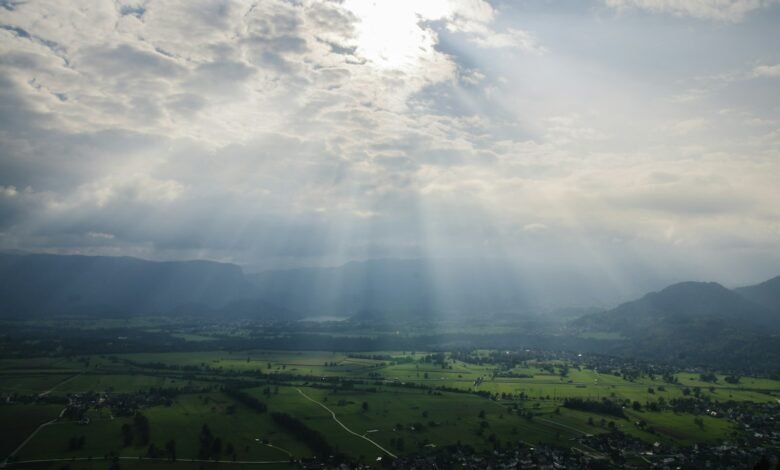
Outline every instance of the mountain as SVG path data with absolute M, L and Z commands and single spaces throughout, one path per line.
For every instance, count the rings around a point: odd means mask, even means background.
M 650 293 L 637 300 L 622 304 L 611 310 L 584 316 L 569 323 L 577 333 L 598 332 L 617 333 L 623 340 L 614 342 L 611 352 L 656 359 L 675 360 L 683 359 L 703 364 L 716 363 L 724 367 L 763 367 L 780 362 L 780 342 L 776 335 L 780 334 L 780 310 L 770 302 L 776 280 L 732 291 L 717 283 L 687 282 L 672 285 L 658 292 Z M 753 299 L 760 299 L 766 302 L 758 302 Z
M 211 314 L 227 319 L 245 319 L 269 321 L 276 321 L 280 320 L 289 321 L 299 320 L 303 317 L 298 313 L 257 298 L 242 298 L 244 299 L 234 300 L 217 309 L 210 312 Z
M 70 256 L 39 254 L 0 254 L 0 317 L 21 317 L 72 314 L 134 315 L 168 313 L 187 306 L 197 309 L 216 309 L 230 302 L 250 296 L 251 288 L 239 266 L 207 261 L 155 262 L 126 257 Z
M 585 316 L 574 323 L 592 328 L 600 328 L 630 336 L 646 334 L 657 330 L 671 334 L 678 334 L 680 328 L 690 328 L 705 329 L 712 331 L 722 328 L 759 331 L 765 328 L 777 328 L 769 310 L 749 300 L 742 295 L 713 282 L 685 282 L 672 285 L 658 292 L 649 293 L 640 299 L 622 304 L 615 308 L 605 312 Z
M 427 320 L 444 317 L 451 318 L 468 318 L 476 316 L 515 315 L 549 311 L 551 302 L 555 307 L 575 305 L 580 301 L 588 306 L 592 305 L 594 289 L 581 289 L 573 293 L 569 286 L 583 286 L 582 278 L 567 283 L 559 279 L 557 292 L 551 293 L 546 291 L 548 284 L 540 285 L 545 274 L 537 273 L 533 278 L 515 270 L 509 263 L 493 260 L 478 260 L 373 259 L 327 268 L 310 268 L 268 271 L 247 276 L 256 286 L 257 296 L 275 304 L 311 316 L 356 316 L 365 321 L 380 320 L 396 321 Z
M 338 267 L 277 270 L 246 275 L 256 288 L 257 297 L 307 316 L 356 316 L 367 321 L 375 320 L 402 321 L 441 318 L 465 318 L 555 313 L 564 311 L 570 314 L 572 310 L 601 310 L 621 299 L 629 298 L 660 283 L 642 271 L 625 275 L 622 290 L 616 290 L 612 284 L 586 270 L 534 265 L 521 265 L 500 259 L 373 259 L 348 263 Z
M 364 262 L 351 262 L 339 267 L 325 268 L 309 268 L 267 271 L 247 276 L 253 283 L 257 296 L 282 307 L 302 313 L 307 316 L 352 316 L 359 313 L 366 313 L 377 316 L 391 316 L 398 319 L 420 318 L 430 314 L 433 308 L 435 287 L 432 274 L 426 266 L 416 261 L 390 260 L 376 260 Z
M 590 281 L 594 276 L 572 273 L 549 272 L 531 267 L 519 270 L 500 260 L 372 260 L 348 263 L 338 267 L 277 270 L 247 275 L 236 265 L 205 261 L 155 262 L 123 257 L 79 256 L 19 253 L 0 253 L 0 317 L 21 317 L 72 314 L 94 315 L 193 314 L 232 318 L 283 319 L 323 316 L 357 317 L 366 321 L 422 321 L 441 317 L 454 318 L 487 317 L 549 312 L 557 308 L 590 307 L 608 302 L 600 293 L 608 290 Z
M 780 312 L 780 275 L 769 280 L 759 284 L 735 289 L 736 292 L 745 298 L 774 312 Z M 780 320 L 780 316 L 776 317 Z

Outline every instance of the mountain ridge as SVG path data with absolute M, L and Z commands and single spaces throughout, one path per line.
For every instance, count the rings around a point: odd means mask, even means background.
M 574 276 L 557 284 L 519 274 L 499 262 L 470 263 L 454 261 L 445 262 L 415 259 L 381 259 L 353 262 L 331 268 L 302 268 L 246 274 L 239 265 L 203 260 L 173 261 L 149 261 L 131 257 L 118 257 L 24 253 L 0 253 L 0 317 L 40 316 L 49 314 L 126 315 L 186 313 L 231 317 L 235 311 L 248 318 L 275 319 L 292 319 L 304 316 L 354 316 L 385 321 L 434 320 L 444 316 L 469 318 L 474 314 L 508 316 L 542 312 L 536 290 L 541 283 L 546 291 L 542 296 L 569 296 L 574 299 L 593 287 Z M 780 307 L 780 280 L 780 275 L 762 283 L 730 290 L 717 283 L 697 282 L 676 283 L 610 309 L 585 315 L 571 324 L 580 328 L 602 327 L 624 332 L 655 326 L 646 319 L 708 320 L 712 327 L 719 325 L 729 327 L 745 323 L 755 329 L 772 328 Z

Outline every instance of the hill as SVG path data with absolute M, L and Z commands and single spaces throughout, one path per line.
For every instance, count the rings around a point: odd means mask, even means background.
M 774 312 L 780 312 L 780 275 L 769 280 L 759 284 L 735 289 L 735 292 L 739 294 L 745 298 Z
M 584 316 L 570 323 L 579 333 L 592 332 L 617 333 L 627 340 L 613 343 L 612 351 L 640 357 L 693 361 L 704 364 L 718 362 L 725 367 L 738 365 L 742 367 L 751 362 L 758 366 L 769 364 L 780 358 L 780 341 L 775 335 L 780 334 L 780 311 L 767 303 L 761 304 L 752 300 L 745 292 L 753 294 L 766 292 L 767 288 L 754 286 L 737 290 L 730 290 L 717 283 L 685 282 L 670 286 L 658 292 L 650 293 L 637 300 L 622 304 L 611 310 Z
M 234 265 L 207 261 L 155 262 L 125 257 L 0 254 L 0 316 L 24 318 L 63 314 L 133 315 L 167 313 L 186 307 L 194 309 L 213 309 L 221 307 L 229 302 L 249 296 L 251 291 L 240 267 Z
M 698 331 L 703 330 L 712 331 L 723 328 L 733 328 L 744 330 L 761 331 L 765 328 L 777 328 L 771 318 L 770 312 L 765 308 L 749 300 L 738 293 L 713 282 L 685 282 L 670 286 L 658 292 L 649 293 L 640 299 L 622 304 L 608 311 L 587 316 L 579 320 L 577 324 L 594 328 L 602 328 L 629 336 L 651 333 L 655 331 L 676 334 L 683 332 L 680 328 L 694 328 Z M 686 334 L 694 332 L 689 330 Z
M 22 317 L 67 314 L 129 315 L 187 313 L 226 317 L 269 319 L 327 316 L 350 317 L 357 316 L 364 321 L 403 322 L 443 318 L 506 317 L 609 304 L 609 289 L 581 273 L 563 273 L 526 267 L 519 270 L 502 260 L 419 260 L 379 259 L 348 263 L 339 267 L 275 270 L 246 275 L 238 265 L 206 261 L 156 262 L 130 258 L 13 253 L 0 254 L 0 317 Z
M 661 283 L 646 272 L 627 273 L 620 288 L 587 270 L 572 267 L 520 265 L 501 259 L 373 259 L 348 263 L 338 267 L 277 270 L 247 275 L 256 288 L 257 296 L 275 304 L 308 316 L 359 316 L 364 320 L 401 321 L 446 318 L 483 318 L 538 314 L 570 315 L 573 310 L 600 310 L 622 299 L 630 298 Z

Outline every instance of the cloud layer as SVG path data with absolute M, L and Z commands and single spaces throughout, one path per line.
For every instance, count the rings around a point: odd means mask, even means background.
M 684 1 L 606 0 L 567 10 L 542 1 L 516 5 L 467 0 L 421 2 L 299 1 L 88 1 L 74 2 L 0 2 L 0 246 L 7 249 L 135 255 L 152 258 L 206 258 L 238 262 L 252 270 L 283 266 L 320 265 L 376 257 L 502 257 L 524 265 L 595 270 L 619 284 L 622 271 L 643 268 L 669 279 L 688 276 L 746 283 L 780 271 L 780 100 L 777 95 L 780 37 L 755 14 L 778 15 L 774 1 Z

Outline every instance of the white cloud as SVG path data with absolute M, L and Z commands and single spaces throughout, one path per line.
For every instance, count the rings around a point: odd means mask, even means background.
M 505 48 L 513 48 L 536 54 L 543 54 L 546 50 L 538 42 L 535 36 L 531 32 L 511 27 L 501 31 L 495 30 L 494 24 L 497 13 L 490 4 L 483 0 L 456 0 L 452 2 L 450 12 L 447 18 L 447 27 L 450 31 L 466 34 L 470 42 L 480 47 L 500 49 Z
M 529 224 L 525 224 L 522 228 L 523 231 L 530 232 L 540 232 L 544 231 L 548 229 L 548 226 L 544 224 L 538 223 L 531 223 Z
M 780 77 L 780 63 L 775 65 L 762 65 L 756 66 L 753 70 L 753 75 L 757 77 Z
M 115 235 L 110 233 L 98 232 L 88 232 L 87 231 L 86 236 L 93 239 L 104 240 L 111 240 L 115 239 Z
M 768 6 L 778 4 L 778 0 L 604 0 L 609 7 L 620 9 L 637 8 L 657 13 L 662 13 L 706 19 L 726 21 L 741 21 L 747 14 Z
M 773 64 L 728 74 L 733 65 L 710 59 L 705 70 L 690 56 L 691 77 L 670 66 L 645 75 L 631 68 L 632 45 L 658 35 L 656 30 L 625 31 L 621 22 L 582 17 L 607 31 L 575 46 L 556 39 L 556 22 L 511 15 L 481 0 L 365 3 L 266 0 L 262 2 L 48 2 L 27 2 L 0 13 L 7 28 L 0 31 L 0 212 L 3 246 L 55 249 L 77 248 L 156 257 L 192 255 L 264 262 L 319 264 L 326 258 L 442 254 L 496 249 L 562 259 L 560 253 L 580 243 L 619 240 L 634 251 L 652 253 L 673 241 L 705 248 L 726 240 L 747 240 L 770 260 L 777 245 L 778 195 L 771 177 L 780 170 L 777 105 L 761 89 L 730 95 L 731 88 L 752 83 L 744 79 L 774 74 Z M 610 2 L 614 6 L 632 6 L 690 16 L 715 17 L 686 3 Z M 544 31 L 542 46 L 529 31 Z
M 9 198 L 13 198 L 17 197 L 18 193 L 18 192 L 15 186 L 11 185 L 9 186 L 0 186 L 0 193 L 4 196 Z
M 700 118 L 694 118 L 692 119 L 686 119 L 674 122 L 664 126 L 663 130 L 674 135 L 684 135 L 700 131 L 704 129 L 708 126 L 709 122 L 708 120 Z
M 510 28 L 504 32 L 498 32 L 486 31 L 473 35 L 470 40 L 475 44 L 481 47 L 488 48 L 514 48 L 536 54 L 542 54 L 546 52 L 545 48 L 539 45 L 534 35 L 529 32 Z

